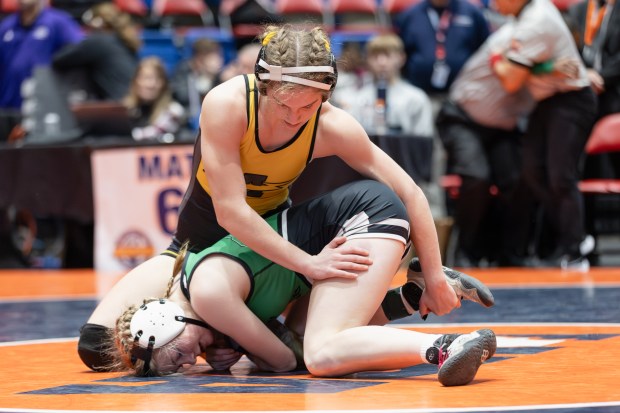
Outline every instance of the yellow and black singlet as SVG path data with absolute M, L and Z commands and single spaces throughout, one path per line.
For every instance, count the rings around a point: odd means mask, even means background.
M 246 102 L 248 122 L 248 127 L 243 137 L 240 148 L 241 167 L 244 174 L 247 191 L 247 203 L 260 214 L 270 211 L 287 200 L 289 195 L 289 187 L 299 176 L 311 159 L 315 138 L 320 109 L 313 116 L 286 144 L 274 150 L 268 151 L 261 146 L 259 138 L 258 111 L 258 95 L 254 75 L 245 75 L 246 89 Z M 210 194 L 209 185 L 201 163 L 197 171 L 197 180 L 206 192 Z
M 276 149 L 267 151 L 261 145 L 259 137 L 258 110 L 258 91 L 254 75 L 244 75 L 246 90 L 246 107 L 248 126 L 240 144 L 240 160 L 247 191 L 246 202 L 261 215 L 277 209 L 288 202 L 290 186 L 300 175 L 312 158 L 321 107 L 310 119 L 288 142 Z M 200 134 L 194 147 L 193 175 L 189 186 L 179 210 L 179 221 L 175 238 L 177 242 L 190 241 L 190 248 L 193 250 L 206 248 L 225 235 L 225 231 L 217 224 L 210 194 L 209 182 L 204 171 L 203 162 L 200 150 Z

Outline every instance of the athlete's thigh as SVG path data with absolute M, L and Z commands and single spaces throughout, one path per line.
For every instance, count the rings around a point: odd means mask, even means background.
M 175 259 L 169 256 L 163 255 L 159 255 L 149 259 L 136 267 L 120 279 L 103 298 L 87 322 L 102 325 L 109 327 L 113 327 L 117 319 L 128 306 L 135 304 L 141 304 L 145 298 L 154 297 L 161 297 L 165 294 L 168 282 L 172 275 Z
M 336 278 L 315 282 L 311 291 L 306 330 L 304 340 L 305 345 L 310 351 L 315 346 L 319 346 L 332 335 L 349 328 L 367 325 L 379 306 L 399 266 L 404 249 L 404 243 L 392 239 L 378 238 L 365 238 L 346 241 L 348 245 L 353 244 L 368 249 L 374 262 L 366 272 L 361 273 L 356 280 L 335 279 Z
M 379 232 L 383 231 L 385 220 L 391 222 L 387 231 L 395 238 L 403 238 L 405 242 L 409 239 L 409 233 L 407 211 L 398 196 L 385 185 L 376 181 L 368 180 L 362 180 L 345 185 L 316 198 L 291 207 L 282 217 L 282 223 L 281 228 L 285 237 L 292 243 L 311 255 L 317 254 L 338 235 L 349 237 L 356 236 L 357 233 Z M 398 226 L 393 222 L 402 222 Z

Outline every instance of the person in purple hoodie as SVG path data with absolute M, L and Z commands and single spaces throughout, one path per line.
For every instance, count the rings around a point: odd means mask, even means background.
M 79 42 L 84 37 L 79 25 L 67 13 L 47 6 L 45 0 L 18 0 L 18 11 L 4 18 L 0 24 L 0 141 L 5 140 L 13 126 L 19 122 L 19 115 L 22 103 L 21 86 L 24 80 L 30 77 L 37 66 L 46 66 L 51 63 L 53 54 L 66 45 Z

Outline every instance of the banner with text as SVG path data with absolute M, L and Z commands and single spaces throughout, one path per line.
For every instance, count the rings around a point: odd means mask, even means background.
M 193 144 L 150 147 L 138 147 L 96 150 L 91 154 L 93 181 L 93 198 L 95 213 L 95 269 L 107 271 L 128 270 L 155 255 L 160 253 L 169 245 L 177 224 L 178 210 L 191 176 Z

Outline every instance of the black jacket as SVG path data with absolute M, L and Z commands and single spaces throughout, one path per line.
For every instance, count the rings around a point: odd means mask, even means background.
M 605 83 L 605 91 L 599 97 L 599 115 L 603 116 L 610 113 L 620 112 L 620 5 L 617 0 L 614 4 L 607 28 L 606 36 L 602 46 L 602 67 L 600 73 Z M 583 43 L 588 0 L 573 5 L 569 10 L 569 16 L 577 28 L 580 42 L 580 51 L 583 51 Z
M 112 33 L 100 32 L 95 32 L 79 43 L 67 46 L 59 51 L 53 58 L 53 67 L 61 72 L 80 68 L 85 71 L 88 78 L 92 81 L 95 95 L 101 99 L 121 100 L 128 93 L 130 84 L 138 63 L 137 54 L 127 47 L 118 36 Z

